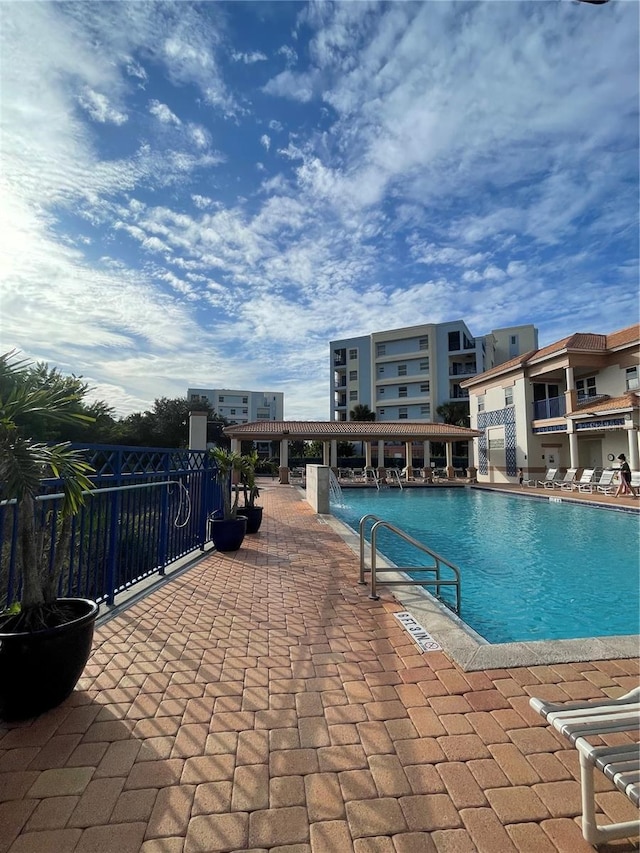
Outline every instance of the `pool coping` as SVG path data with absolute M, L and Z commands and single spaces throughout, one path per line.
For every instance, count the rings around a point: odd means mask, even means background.
M 624 635 L 570 639 L 561 639 L 492 644 L 485 640 L 451 611 L 420 586 L 410 587 L 391 584 L 380 587 L 390 591 L 393 596 L 442 647 L 445 652 L 464 671 L 472 671 L 563 663 L 585 662 L 610 659 L 635 658 L 640 652 L 640 635 Z M 318 515 L 320 519 L 338 534 L 359 559 L 360 549 L 358 533 L 332 515 Z M 394 566 L 378 556 L 378 563 L 387 569 Z M 401 572 L 397 572 L 397 581 L 407 577 Z

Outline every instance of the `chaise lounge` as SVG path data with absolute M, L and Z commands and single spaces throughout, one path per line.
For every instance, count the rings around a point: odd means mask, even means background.
M 582 804 L 582 826 L 584 838 L 593 845 L 603 844 L 611 840 L 636 836 L 640 831 L 640 819 L 604 825 L 596 824 L 594 782 L 593 775 L 596 768 L 602 771 L 630 800 L 637 808 L 640 804 L 640 745 L 638 741 L 638 729 L 640 725 L 640 686 L 620 698 L 594 701 L 559 704 L 531 698 L 529 704 L 578 749 L 580 761 Z M 588 738 L 600 738 L 606 742 L 610 734 L 615 745 L 591 745 Z

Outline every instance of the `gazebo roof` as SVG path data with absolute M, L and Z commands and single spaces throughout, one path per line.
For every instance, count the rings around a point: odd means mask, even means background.
M 369 440 L 426 441 L 464 441 L 482 435 L 482 432 L 450 424 L 403 420 L 394 421 L 271 421 L 266 420 L 228 426 L 223 429 L 224 435 L 241 440 L 280 440 L 286 438 L 290 440 L 346 440 L 365 441 Z

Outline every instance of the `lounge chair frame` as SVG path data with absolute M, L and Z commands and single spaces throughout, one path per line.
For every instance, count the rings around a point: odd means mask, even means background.
M 596 768 L 603 772 L 630 800 L 636 807 L 640 804 L 640 747 L 637 741 L 637 733 L 640 726 L 640 686 L 617 699 L 561 704 L 548 702 L 535 698 L 530 699 L 530 706 L 543 716 L 559 733 L 568 738 L 578 750 L 580 758 L 582 808 L 582 827 L 584 838 L 593 845 L 603 844 L 615 839 L 632 837 L 640 833 L 640 820 L 628 821 L 606 825 L 597 825 L 595 809 L 594 774 Z M 620 732 L 629 732 L 637 742 L 611 746 L 592 746 L 586 739 L 590 736 L 604 736 Z

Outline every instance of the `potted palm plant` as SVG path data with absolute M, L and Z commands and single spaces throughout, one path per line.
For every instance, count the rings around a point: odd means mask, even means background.
M 14 503 L 17 516 L 17 562 L 21 583 L 21 599 L 0 613 L 0 718 L 17 719 L 34 716 L 59 704 L 72 692 L 88 660 L 98 608 L 96 602 L 80 598 L 58 598 L 58 581 L 68 560 L 72 519 L 79 512 L 92 485 L 88 477 L 93 470 L 78 450 L 72 450 L 68 442 L 49 445 L 37 441 L 25 434 L 25 423 L 35 415 L 64 423 L 94 420 L 77 410 L 85 391 L 73 392 L 38 382 L 31 364 L 12 353 L 0 355 L 0 498 L 7 506 Z M 44 477 L 53 477 L 61 480 L 63 497 L 61 510 L 36 511 L 36 498 Z M 2 557 L 4 577 L 9 555 L 6 547 Z
M 252 534 L 258 532 L 262 522 L 263 507 L 255 505 L 255 501 L 259 496 L 259 490 L 256 483 L 256 466 L 258 462 L 258 455 L 255 449 L 249 453 L 242 456 L 242 466 L 241 477 L 244 506 L 238 507 L 237 514 L 247 517 L 247 533 Z
M 247 517 L 238 516 L 238 507 L 239 493 L 236 487 L 232 500 L 232 480 L 242 474 L 244 463 L 241 455 L 235 451 L 230 451 L 220 447 L 214 447 L 209 452 L 216 465 L 217 470 L 216 477 L 222 491 L 223 502 L 222 517 L 217 517 L 215 512 L 211 518 L 209 529 L 211 538 L 217 550 L 223 552 L 234 551 L 241 547 L 247 528 Z

